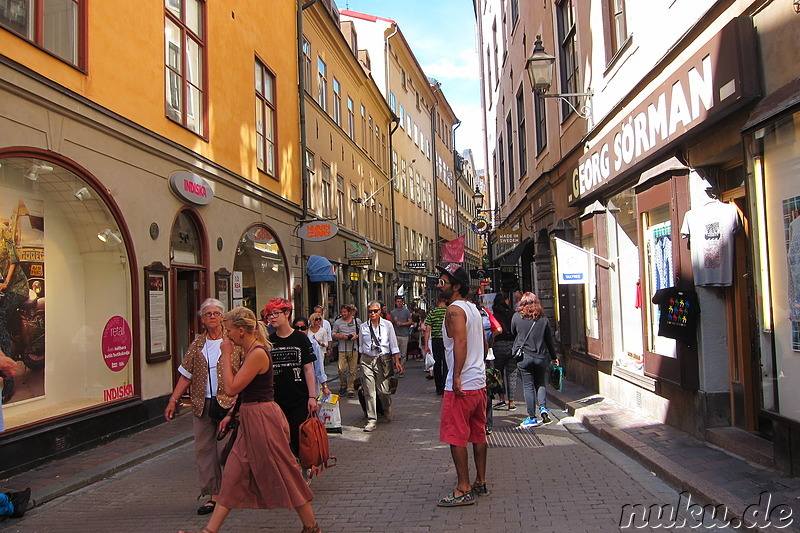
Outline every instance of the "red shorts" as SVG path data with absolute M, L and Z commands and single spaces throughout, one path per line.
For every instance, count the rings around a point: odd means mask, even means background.
M 458 396 L 452 391 L 444 391 L 441 415 L 440 432 L 440 441 L 459 447 L 466 447 L 468 443 L 486 443 L 486 413 L 487 399 L 486 388 L 481 389 L 464 391 L 465 396 Z

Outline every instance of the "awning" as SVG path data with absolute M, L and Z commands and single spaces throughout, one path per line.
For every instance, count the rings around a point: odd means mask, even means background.
M 761 124 L 774 117 L 780 113 L 800 103 L 800 78 L 797 78 L 781 87 L 765 97 L 755 106 L 742 130 L 745 131 Z
M 524 250 L 528 244 L 532 241 L 532 237 L 527 237 L 521 242 L 508 254 L 502 258 L 504 265 L 516 265 L 520 258 Z
M 306 272 L 310 282 L 335 282 L 336 280 L 335 269 L 329 260 L 324 257 L 316 255 L 310 255 L 306 267 Z

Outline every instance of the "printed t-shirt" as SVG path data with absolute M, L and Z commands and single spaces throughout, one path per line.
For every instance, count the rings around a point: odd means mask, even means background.
M 731 286 L 733 277 L 734 233 L 739 227 L 738 209 L 733 205 L 717 201 L 713 201 L 687 212 L 681 228 L 681 234 L 689 236 L 694 278 L 694 285 L 699 286 Z
M 696 328 L 700 311 L 696 292 L 692 290 L 680 290 L 674 287 L 658 290 L 651 301 L 659 306 L 659 325 L 658 336 L 679 340 L 688 344 L 696 344 L 697 340 L 696 333 Z
M 269 339 L 272 344 L 271 355 L 274 372 L 275 401 L 282 405 L 293 405 L 307 402 L 309 394 L 302 365 L 315 362 L 316 356 L 312 349 L 311 342 L 305 333 L 295 330 L 288 337 L 282 338 L 275 333 L 271 334 Z

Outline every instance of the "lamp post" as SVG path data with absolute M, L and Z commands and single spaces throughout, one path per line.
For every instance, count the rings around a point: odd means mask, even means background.
M 558 98 L 564 102 L 579 116 L 589 121 L 590 127 L 593 123 L 592 110 L 592 102 L 593 92 L 575 93 L 546 94 L 552 85 L 555 57 L 546 53 L 541 40 L 541 36 L 537 34 L 532 56 L 527 60 L 526 67 L 534 92 L 542 98 Z M 579 108 L 574 105 L 570 98 L 582 97 L 586 100 Z

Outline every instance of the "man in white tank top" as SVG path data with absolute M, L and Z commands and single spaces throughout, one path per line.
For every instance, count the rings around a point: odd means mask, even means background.
M 442 406 L 440 429 L 440 440 L 449 444 L 457 474 L 458 482 L 454 491 L 438 501 L 437 505 L 447 507 L 475 504 L 475 496 L 489 495 L 485 475 L 488 448 L 485 431 L 486 419 L 485 358 L 488 348 L 484 334 L 482 318 L 475 305 L 465 299 L 469 291 L 469 278 L 467 272 L 458 264 L 452 263 L 444 267 L 437 267 L 441 273 L 438 284 L 439 294 L 447 300 L 448 306 L 442 330 L 448 372 Z M 467 443 L 472 443 L 477 474 L 474 483 L 470 484 Z

